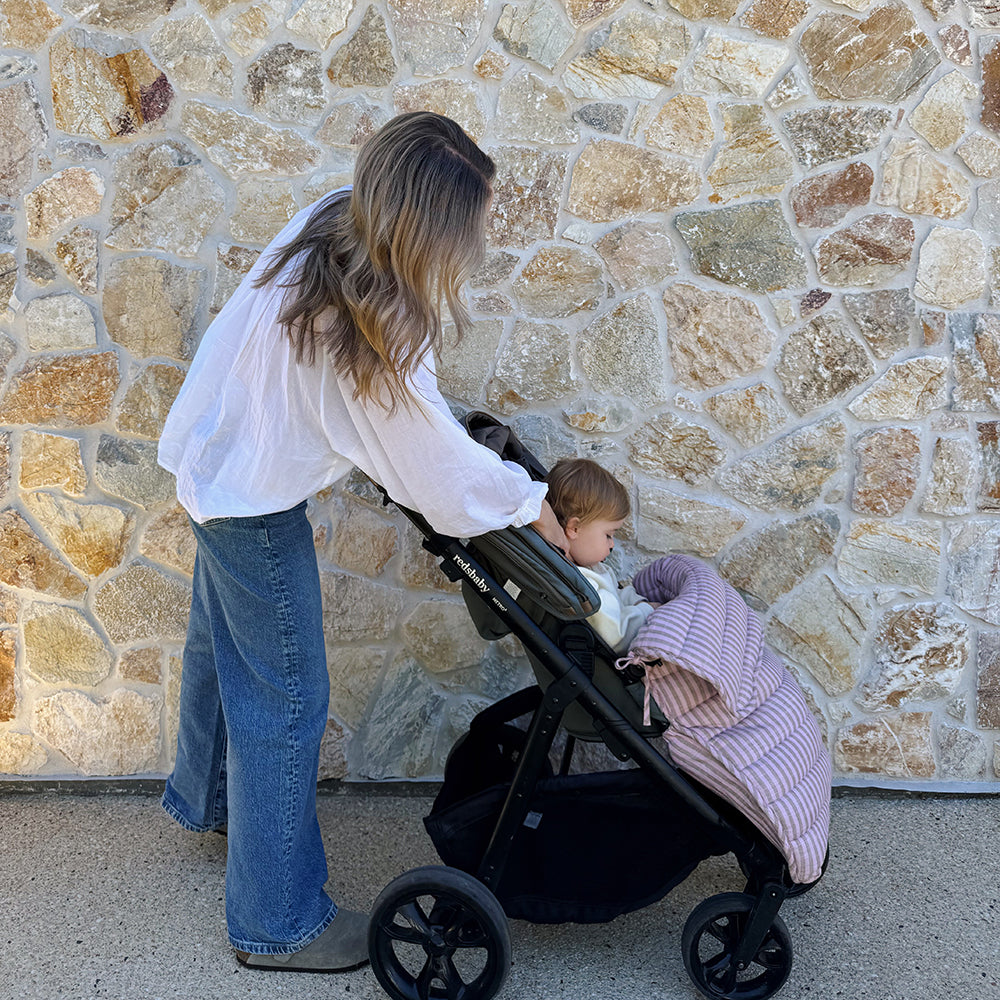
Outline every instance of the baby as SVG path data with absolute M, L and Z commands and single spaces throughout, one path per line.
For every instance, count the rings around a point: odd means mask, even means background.
M 595 462 L 585 459 L 561 459 L 553 467 L 546 478 L 549 488 L 547 498 L 565 532 L 569 547 L 569 556 L 600 597 L 600 609 L 588 619 L 599 635 L 618 653 L 627 652 L 634 638 L 654 606 L 641 598 L 630 585 L 620 589 L 612 573 L 602 564 L 614 548 L 614 536 L 629 514 L 630 506 L 627 491 L 617 479 Z

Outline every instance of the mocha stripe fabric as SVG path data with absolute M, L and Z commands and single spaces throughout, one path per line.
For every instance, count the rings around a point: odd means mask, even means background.
M 641 571 L 633 581 L 636 591 L 652 602 L 662 602 L 639 632 L 627 658 L 618 663 L 637 662 L 645 667 L 647 691 L 672 724 L 664 736 L 676 765 L 738 807 L 785 855 L 793 881 L 807 883 L 819 878 L 827 847 L 831 790 L 831 762 L 816 721 L 795 679 L 764 641 L 763 624 L 735 590 L 710 567 L 689 556 L 671 554 Z

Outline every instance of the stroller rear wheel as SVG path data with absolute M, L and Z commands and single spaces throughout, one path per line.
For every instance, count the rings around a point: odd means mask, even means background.
M 682 938 L 683 963 L 693 982 L 704 995 L 712 1000 L 765 1000 L 777 992 L 787 980 L 792 964 L 791 940 L 784 921 L 776 915 L 760 945 L 744 968 L 737 967 L 735 956 L 755 902 L 752 896 L 741 893 L 724 893 L 709 898 L 694 909 L 685 925 Z
M 495 897 L 483 884 L 463 871 L 443 866 L 428 866 L 408 871 L 391 882 L 377 898 L 371 912 L 368 942 L 372 969 L 384 990 L 394 1000 L 489 1000 L 501 990 L 511 966 L 511 944 L 507 918 Z

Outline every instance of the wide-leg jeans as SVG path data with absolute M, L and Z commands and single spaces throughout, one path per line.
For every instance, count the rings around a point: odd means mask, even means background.
M 328 714 L 329 686 L 323 637 L 319 578 L 312 531 L 303 504 L 284 512 L 252 517 L 224 518 L 193 525 L 197 546 L 191 614 L 183 658 L 177 757 L 161 802 L 168 813 L 188 830 L 203 832 L 227 827 L 226 913 L 230 942 L 239 950 L 266 955 L 297 952 L 320 934 L 336 915 L 337 908 L 324 891 L 327 867 L 316 811 L 316 787 L 320 744 Z

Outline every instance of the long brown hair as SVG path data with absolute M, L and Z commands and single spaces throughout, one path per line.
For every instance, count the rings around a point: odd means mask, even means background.
M 440 347 L 442 304 L 446 302 L 461 337 L 470 323 L 460 288 L 483 261 L 486 217 L 495 165 L 454 121 L 429 111 L 398 115 L 369 138 L 358 153 L 352 190 L 316 209 L 300 234 L 273 254 L 255 284 L 260 286 L 280 279 L 286 293 L 278 319 L 303 363 L 314 364 L 318 348 L 327 352 L 338 373 L 353 380 L 355 398 L 378 402 L 390 409 L 411 399 L 407 380 L 431 349 Z

